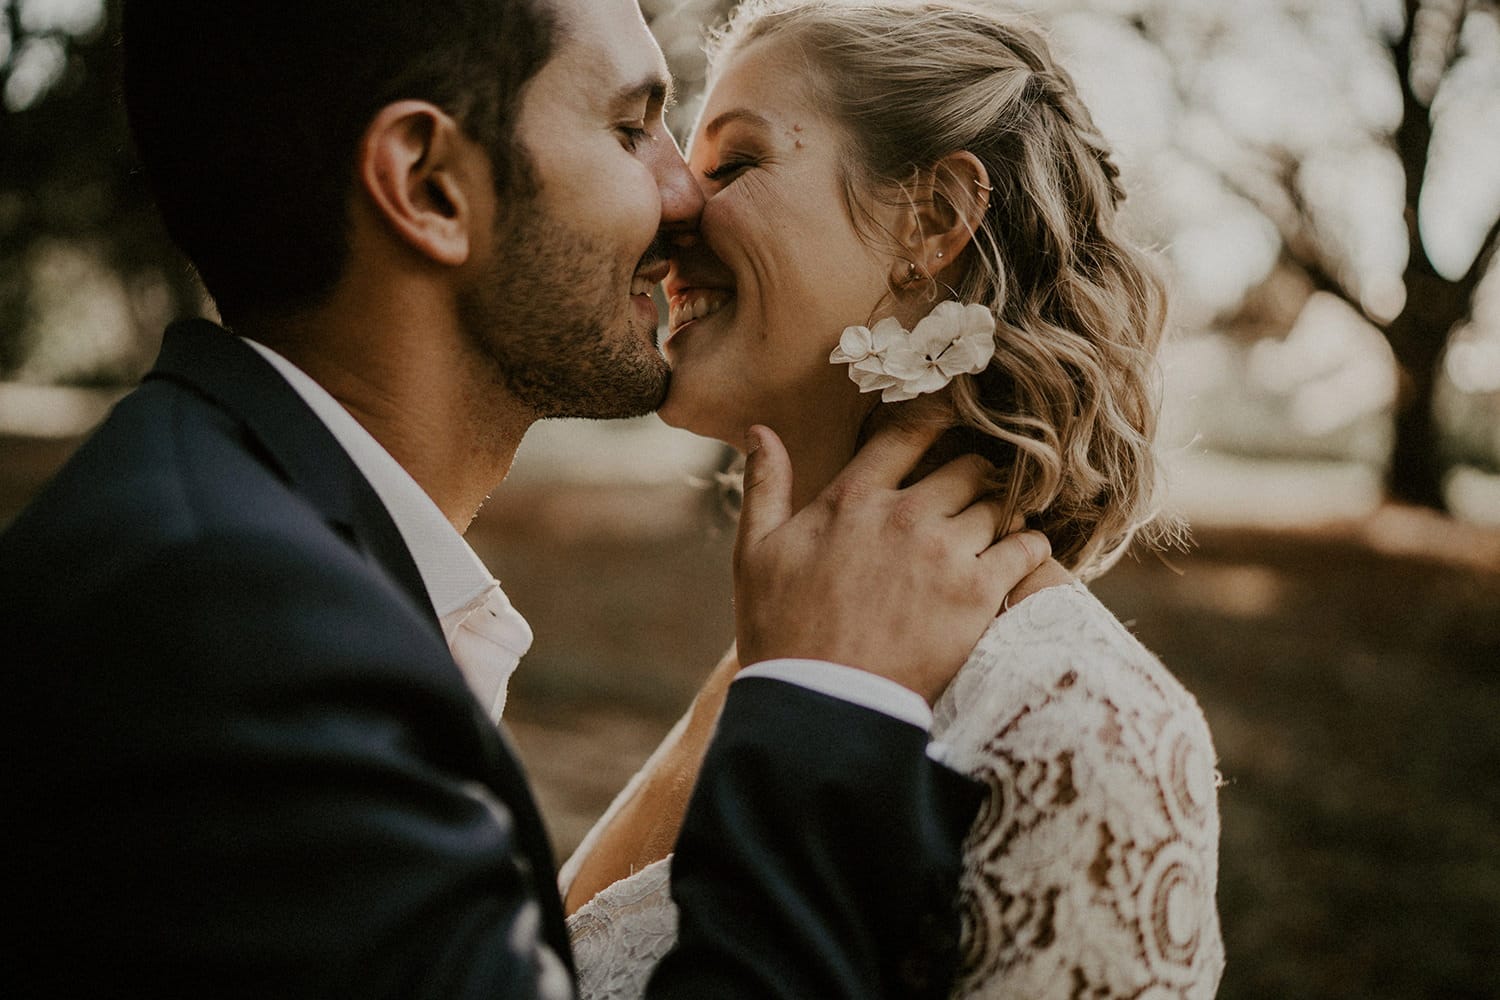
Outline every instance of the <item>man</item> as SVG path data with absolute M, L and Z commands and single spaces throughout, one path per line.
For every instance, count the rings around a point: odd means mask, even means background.
M 648 297 L 673 239 L 691 239 L 701 198 L 661 120 L 670 81 L 633 0 L 303 0 L 127 0 L 125 98 L 144 165 L 172 234 L 196 265 L 229 330 L 199 320 L 169 328 L 157 367 L 0 541 L 1 648 L 7 657 L 15 912 L 28 926 L 10 961 L 11 995 L 412 996 L 564 997 L 572 992 L 571 964 L 549 849 L 519 765 L 489 717 L 530 634 L 459 534 L 506 471 L 526 427 L 547 415 L 622 416 L 651 410 L 667 382 Z M 923 699 L 941 690 L 1009 589 L 1045 556 L 1045 545 L 1023 536 L 1005 541 L 973 470 L 897 489 L 929 440 L 911 432 L 877 438 L 822 500 L 792 518 L 786 457 L 773 433 L 755 432 L 735 576 L 743 676 L 735 683 L 683 828 L 674 886 L 683 910 L 682 944 L 652 982 L 652 997 L 943 996 L 954 964 L 958 846 L 978 806 L 975 787 L 927 759 Z M 969 605 L 913 600 L 958 577 L 974 583 Z

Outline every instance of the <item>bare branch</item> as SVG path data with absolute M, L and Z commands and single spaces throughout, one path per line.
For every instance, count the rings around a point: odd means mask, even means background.
M 1420 0 L 1411 16 L 1408 34 L 1410 42 L 1409 61 L 1405 74 L 1405 81 L 1422 107 L 1429 107 L 1443 79 L 1456 56 L 1459 36 L 1470 5 L 1466 0 Z
M 1336 295 L 1363 313 L 1358 297 L 1339 277 L 1337 263 L 1332 264 L 1319 238 L 1308 208 L 1297 191 L 1296 180 L 1297 162 L 1288 153 L 1279 150 L 1262 152 L 1259 163 L 1242 169 L 1235 161 L 1210 164 L 1228 189 L 1251 204 L 1275 226 L 1283 244 L 1282 257 L 1304 272 L 1316 289 Z

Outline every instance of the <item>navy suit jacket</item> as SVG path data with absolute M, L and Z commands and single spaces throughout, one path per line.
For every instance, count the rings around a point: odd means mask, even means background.
M 550 848 L 521 767 L 502 734 L 484 716 L 449 654 L 410 553 L 372 488 L 297 393 L 252 350 L 213 324 L 194 320 L 168 329 L 159 363 L 0 539 L 0 657 L 5 658 L 4 741 L 13 915 L 24 928 L 0 981 L 6 996 L 525 997 L 567 994 L 572 968 Z M 735 684 L 678 843 L 673 890 L 682 910 L 681 944 L 653 977 L 652 998 L 943 996 L 957 960 L 957 883 L 961 842 L 979 805 L 979 787 L 926 760 L 925 733 L 879 714 L 775 681 Z

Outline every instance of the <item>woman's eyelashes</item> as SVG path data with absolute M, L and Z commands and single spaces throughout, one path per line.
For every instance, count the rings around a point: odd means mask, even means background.
M 711 182 L 718 183 L 730 181 L 746 170 L 759 165 L 761 160 L 750 157 L 742 157 L 736 156 L 724 160 L 717 166 L 704 171 L 704 177 Z

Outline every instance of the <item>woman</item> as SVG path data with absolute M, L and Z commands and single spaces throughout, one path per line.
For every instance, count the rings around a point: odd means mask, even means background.
M 669 275 L 671 392 L 660 414 L 670 423 L 738 443 L 752 422 L 778 431 L 793 461 L 797 504 L 809 502 L 846 462 L 873 421 L 919 406 L 953 424 L 933 461 L 970 451 L 995 464 L 997 490 L 1051 540 L 1057 562 L 1017 592 L 935 708 L 934 738 L 951 765 L 986 781 L 992 790 L 965 847 L 963 964 L 955 996 L 1212 997 L 1224 962 L 1215 907 L 1218 827 L 1213 747 L 1197 703 L 1077 581 L 1105 570 L 1153 515 L 1153 355 L 1162 332 L 1162 291 L 1143 260 L 1117 233 L 1118 174 L 1085 108 L 1034 30 L 1003 15 L 961 2 L 859 4 L 770 0 L 746 4 L 715 41 L 711 91 L 689 154 L 706 196 L 699 244 L 684 249 Z M 563 870 L 584 997 L 639 997 L 648 971 L 676 934 L 667 884 L 671 842 L 725 686 L 737 668 L 731 650 L 687 715 Z

